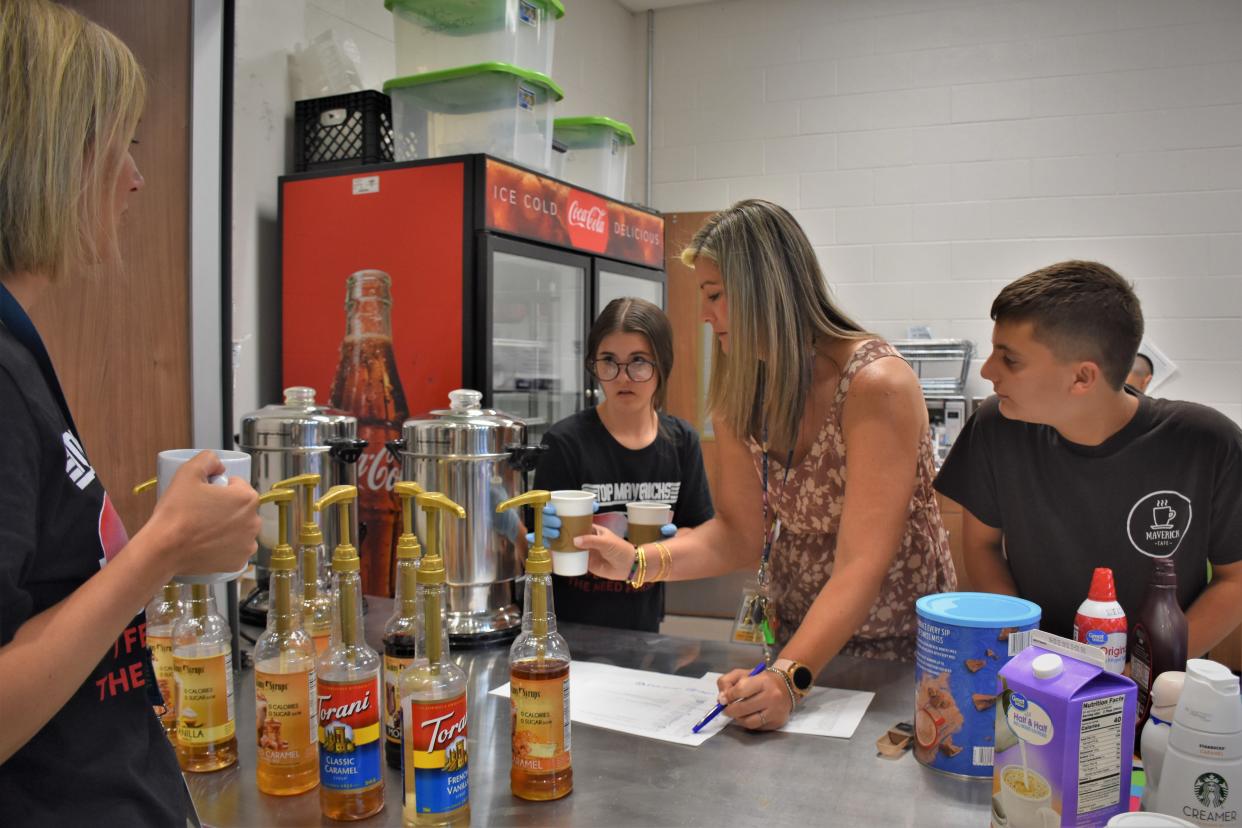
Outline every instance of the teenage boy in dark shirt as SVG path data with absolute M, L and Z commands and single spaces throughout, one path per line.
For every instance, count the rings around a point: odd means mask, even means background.
M 1110 268 L 1094 262 L 1068 260 L 1029 274 L 1005 287 L 992 304 L 993 350 L 980 372 L 996 392 L 966 424 L 936 480 L 937 490 L 963 505 L 963 554 L 972 585 L 982 591 L 1019 595 L 1042 606 L 1042 629 L 1069 636 L 1076 607 L 1085 598 L 1095 566 L 1113 568 L 1119 599 L 1130 620 L 1137 617 L 1156 557 L 1172 557 L 1177 571 L 1179 600 L 1189 620 L 1189 655 L 1202 655 L 1242 622 L 1242 430 L 1219 412 L 1194 403 L 1151 399 L 1124 386 L 1144 330 L 1140 304 L 1130 285 Z

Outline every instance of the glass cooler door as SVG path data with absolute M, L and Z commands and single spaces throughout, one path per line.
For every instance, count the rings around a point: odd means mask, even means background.
M 586 403 L 586 375 L 583 353 L 588 322 L 588 280 L 590 258 L 493 236 L 484 236 L 486 319 L 482 331 L 489 331 L 491 347 L 483 354 L 482 377 L 491 384 L 485 391 L 485 405 L 524 419 L 528 425 L 528 442 L 538 442 L 544 431 L 557 421 L 581 409 Z

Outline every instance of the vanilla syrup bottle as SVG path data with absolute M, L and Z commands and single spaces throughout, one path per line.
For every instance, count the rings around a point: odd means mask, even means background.
M 156 681 L 164 701 L 164 707 L 155 709 L 166 734 L 175 747 L 176 741 L 176 700 L 172 638 L 174 625 L 182 610 L 181 585 L 176 582 L 170 582 L 163 587 L 160 594 L 146 605 L 146 640 L 151 652 Z
M 427 549 L 417 568 L 417 606 L 423 610 L 417 648 L 419 655 L 401 675 L 399 687 L 403 723 L 403 827 L 424 828 L 431 826 L 470 826 L 466 674 L 450 660 L 446 616 L 446 574 L 440 541 L 440 521 L 446 512 L 464 519 L 465 509 L 438 492 L 417 494 L 417 504 L 426 511 Z
M 384 774 L 382 754 L 380 656 L 364 642 L 360 562 L 356 548 L 351 544 L 350 505 L 357 497 L 356 486 L 334 486 L 313 505 L 317 512 L 336 504 L 339 508 L 340 543 L 334 548 L 332 564 L 336 607 L 330 647 L 317 660 L 319 707 L 320 804 L 323 815 L 336 820 L 358 820 L 374 815 L 384 808 Z
M 297 579 L 297 560 L 288 541 L 289 508 L 296 494 L 290 489 L 274 488 L 258 499 L 260 503 L 276 502 L 279 511 L 278 532 L 279 541 L 271 553 L 267 626 L 254 647 L 257 750 L 256 778 L 259 791 L 274 795 L 296 795 L 314 788 L 319 782 L 318 751 L 317 697 L 314 643 L 303 629 Z
M 401 503 L 403 530 L 398 540 L 397 550 L 394 612 L 385 625 L 383 637 L 385 756 L 388 766 L 400 770 L 402 766 L 402 711 L 398 686 L 402 672 L 414 661 L 417 654 L 416 644 L 420 619 L 417 607 L 417 574 L 421 550 L 417 537 L 413 530 L 412 499 L 423 491 L 421 486 L 411 481 L 400 481 L 393 488 Z
M 314 493 L 321 481 L 321 475 L 309 472 L 274 483 L 274 488 L 294 489 L 300 495 L 302 521 L 299 527 L 297 554 L 300 581 L 302 586 L 301 607 L 303 618 L 303 627 L 313 640 L 317 657 L 329 647 L 335 601 L 333 597 L 327 556 L 322 532 L 315 518 Z
M 235 764 L 238 756 L 235 717 L 231 636 L 227 622 L 218 614 L 211 584 L 191 583 L 182 614 L 173 626 L 173 652 L 177 718 L 176 752 L 181 769 L 188 772 L 214 771 Z
M 534 490 L 499 504 L 497 511 L 527 505 L 534 507 L 534 543 L 529 550 L 525 570 L 527 575 L 522 630 L 510 649 L 512 743 L 511 790 L 516 797 L 531 800 L 554 800 L 568 795 L 572 790 L 569 684 L 570 654 L 566 642 L 556 631 L 551 578 L 552 566 L 549 553 L 542 543 L 542 508 L 550 498 L 550 491 Z

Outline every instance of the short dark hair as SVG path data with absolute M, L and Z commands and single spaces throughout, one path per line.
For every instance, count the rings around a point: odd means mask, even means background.
M 1007 285 L 991 305 L 991 318 L 997 322 L 1033 322 L 1035 337 L 1063 360 L 1087 359 L 1097 362 L 1112 388 L 1120 389 L 1132 366 L 1143 335 L 1143 320 L 1140 303 L 1131 284 L 1106 265 L 1090 261 L 1072 260 L 1058 263 L 1028 274 Z
M 646 337 L 650 344 L 655 365 L 657 386 L 652 401 L 655 409 L 662 410 L 666 404 L 668 379 L 673 365 L 673 337 L 671 324 L 666 314 L 656 305 L 642 298 L 624 297 L 612 300 L 599 314 L 593 324 L 588 336 L 586 358 L 589 368 L 603 339 L 612 333 L 621 332 L 641 334 Z

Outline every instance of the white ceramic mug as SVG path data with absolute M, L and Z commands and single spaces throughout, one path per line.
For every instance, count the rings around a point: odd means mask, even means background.
M 1051 785 L 1045 777 L 1033 770 L 1025 770 L 1021 765 L 1009 765 L 1002 768 L 1001 775 L 1000 798 L 1005 815 L 1007 828 L 1057 828 L 1060 824 L 1060 817 L 1051 807 Z M 1035 790 L 1031 793 L 1024 793 L 1017 790 L 1012 786 L 1013 780 L 1023 781 L 1028 778 L 1029 773 L 1030 786 Z
M 162 497 L 182 465 L 202 452 L 204 449 L 174 449 L 160 452 L 157 457 L 157 497 Z M 212 449 L 224 465 L 225 473 L 208 478 L 211 485 L 227 486 L 230 477 L 238 477 L 249 482 L 251 470 L 251 455 L 244 452 Z M 234 573 L 213 573 L 198 575 L 178 575 L 173 579 L 181 583 L 213 583 L 233 580 L 245 573 L 247 566 Z
M 550 502 L 562 522 L 559 536 L 550 544 L 554 573 L 563 576 L 579 576 L 588 572 L 589 551 L 579 549 L 573 545 L 573 538 L 579 535 L 589 534 L 594 510 L 595 493 L 579 490 L 556 490 L 551 492 Z

